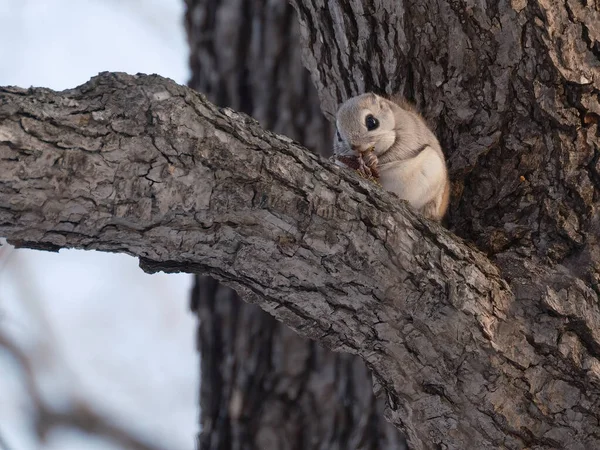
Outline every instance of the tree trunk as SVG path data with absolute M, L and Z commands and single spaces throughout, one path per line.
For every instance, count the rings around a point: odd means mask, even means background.
M 383 0 L 378 2 L 292 0 L 301 22 L 305 62 L 312 75 L 326 114 L 333 114 L 341 100 L 366 91 L 390 94 L 400 92 L 416 103 L 437 134 L 447 156 L 454 189 L 447 223 L 454 232 L 477 244 L 497 264 L 519 299 L 515 313 L 529 323 L 525 330 L 527 340 L 546 364 L 527 370 L 523 382 L 532 402 L 518 406 L 516 399 L 506 398 L 517 416 L 522 408 L 552 419 L 553 428 L 532 430 L 525 419 L 509 432 L 521 442 L 511 446 L 590 448 L 598 431 L 593 419 L 575 433 L 569 418 L 576 414 L 583 425 L 593 415 L 599 399 L 595 394 L 582 392 L 582 400 L 555 410 L 539 409 L 539 396 L 565 397 L 578 392 L 583 380 L 590 380 L 600 357 L 597 323 L 588 319 L 600 309 L 600 141 L 600 1 L 517 0 L 496 2 Z M 571 296 L 574 284 L 587 288 L 585 307 Z M 507 418 L 505 406 L 496 409 L 498 422 Z M 482 385 L 495 382 L 486 376 L 477 382 Z M 443 445 L 443 434 L 429 442 Z M 456 384 L 469 383 L 462 377 L 457 377 Z M 576 366 L 567 370 L 564 360 Z
M 201 450 L 255 449 L 260 450 L 350 450 L 354 449 L 377 450 L 406 448 L 401 434 L 383 417 L 384 401 L 375 399 L 371 375 L 363 361 L 353 355 L 333 352 L 312 341 L 302 337 L 254 305 L 243 302 L 233 290 L 206 276 L 196 276 L 191 305 L 199 317 L 198 347 L 201 355 L 201 430 L 198 446 Z M 318 96 L 308 72 L 302 64 L 298 21 L 294 10 L 287 0 L 263 1 L 187 0 L 186 23 L 191 54 L 192 78 L 189 85 L 220 106 L 228 106 L 251 115 L 265 128 L 287 135 L 323 155 L 331 154 L 332 127 L 321 111 Z
M 564 263 L 598 289 L 600 262 L 600 210 L 597 206 L 600 173 L 598 127 L 600 112 L 600 5 L 597 0 L 554 2 L 548 0 L 484 2 L 434 0 L 426 4 L 407 0 L 384 0 L 377 3 L 292 0 L 301 21 L 305 60 L 317 86 L 325 114 L 333 114 L 339 102 L 362 92 L 402 93 L 416 104 L 437 133 L 448 158 L 454 193 L 448 217 L 451 228 L 497 258 L 523 260 L 522 256 L 536 255 L 551 264 Z
M 447 223 L 455 232 L 482 247 L 517 285 L 533 283 L 525 256 L 554 268 L 559 264 L 600 292 L 600 212 L 596 205 L 600 183 L 600 152 L 598 148 L 600 21 L 597 2 L 566 1 L 562 4 L 548 1 L 484 3 L 433 1 L 426 6 L 418 2 L 390 0 L 375 3 L 327 1 L 307 2 L 292 0 L 302 25 L 306 62 L 319 93 L 325 113 L 331 118 L 338 104 L 350 96 L 370 90 L 381 93 L 401 92 L 418 105 L 434 128 L 448 156 L 453 186 L 452 202 Z M 541 352 L 548 352 L 546 340 L 553 342 L 551 354 L 560 357 L 563 346 L 594 348 L 580 319 L 563 304 L 557 318 L 547 324 L 548 330 L 529 330 L 528 337 Z M 223 54 L 232 55 L 224 70 L 246 64 L 246 70 L 233 70 L 238 76 L 224 76 L 224 71 L 197 76 L 233 86 L 248 86 L 247 77 L 250 68 L 274 67 L 267 64 L 248 64 L 237 58 L 246 52 L 237 45 L 226 53 L 222 44 L 202 51 L 218 59 Z M 521 305 L 524 314 L 534 317 L 548 306 L 537 298 Z M 252 112 L 252 103 L 242 103 L 232 94 L 213 99 Z M 209 82 L 196 85 L 203 92 L 223 92 Z M 267 127 L 273 126 L 259 110 L 252 113 Z M 309 145 L 289 129 L 277 129 Z M 314 109 L 312 101 L 303 100 L 300 104 Z M 577 379 L 577 374 L 568 374 L 568 379 Z M 258 76 L 259 81 L 273 78 Z

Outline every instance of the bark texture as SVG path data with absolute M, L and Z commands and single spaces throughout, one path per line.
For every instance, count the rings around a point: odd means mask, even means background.
M 186 26 L 190 48 L 190 64 L 192 75 L 189 85 L 205 95 L 212 102 L 250 115 L 264 127 L 279 133 L 283 133 L 313 150 L 326 154 L 331 154 L 332 127 L 324 117 L 320 107 L 317 91 L 312 83 L 310 73 L 302 66 L 299 30 L 300 26 L 294 10 L 287 0 L 187 0 Z
M 233 290 L 205 276 L 197 276 L 191 305 L 199 317 L 198 345 L 201 356 L 201 430 L 198 449 L 315 450 L 351 449 L 394 450 L 405 448 L 401 434 L 383 417 L 384 401 L 374 397 L 370 373 L 358 356 L 330 351 L 313 341 L 303 338 L 256 306 L 243 302 Z M 294 10 L 287 0 L 265 1 L 188 0 L 187 4 L 186 25 L 190 46 L 190 63 L 193 74 L 189 84 L 218 106 L 228 106 L 253 116 L 265 128 L 288 136 L 322 155 L 331 153 L 332 127 L 321 111 L 318 96 L 308 72 L 302 65 L 299 26 Z
M 213 106 L 200 95 L 157 76 L 100 75 L 81 87 L 59 93 L 44 89 L 0 88 L 0 233 L 17 246 L 47 249 L 70 247 L 125 252 L 139 257 L 145 270 L 204 272 L 228 284 L 303 336 L 315 339 L 332 349 L 361 355 L 373 373 L 378 391 L 387 398 L 386 417 L 405 430 L 411 447 L 484 448 L 598 448 L 600 315 L 597 294 L 563 264 L 550 265 L 536 257 L 496 256 L 504 271 L 447 230 L 416 215 L 401 201 L 349 172 L 332 165 L 285 138 L 265 131 L 247 116 Z
M 515 351 L 533 352 L 534 358 L 513 374 L 512 387 L 530 400 L 519 405 L 518 395 L 501 389 L 495 392 L 503 398 L 479 427 L 489 440 L 485 447 L 588 448 L 597 446 L 592 416 L 597 416 L 598 401 L 591 373 L 598 364 L 598 315 L 600 284 L 600 137 L 600 7 L 598 1 L 472 1 L 438 0 L 425 3 L 410 0 L 365 2 L 349 1 L 292 0 L 301 20 L 305 62 L 318 88 L 324 111 L 332 112 L 347 97 L 369 90 L 382 93 L 401 92 L 416 103 L 435 130 L 447 154 L 454 189 L 449 219 L 450 228 L 478 245 L 500 269 L 517 297 L 509 314 L 522 323 L 528 346 L 515 346 Z M 457 373 L 454 383 L 462 389 L 493 390 L 498 379 L 483 371 L 478 382 Z M 429 443 L 459 448 L 451 437 L 431 434 Z M 540 398 L 562 398 L 560 407 L 548 408 L 540 405 Z M 505 439 L 497 441 L 488 424 L 505 429 Z M 485 401 L 475 408 L 485 410 Z M 539 418 L 549 422 L 540 427 Z
M 211 277 L 200 277 L 194 288 L 193 300 L 200 319 L 199 340 L 202 362 L 201 404 L 202 426 L 198 449 L 359 449 L 404 448 L 404 441 L 397 429 L 384 419 L 382 406 L 373 394 L 371 375 L 358 357 L 342 353 L 333 353 L 314 341 L 303 338 L 256 306 L 241 301 L 232 290 Z
M 600 265 L 599 241 L 600 217 L 596 204 L 600 182 L 598 120 L 600 113 L 600 7 L 597 1 L 568 0 L 561 2 L 547 0 L 486 2 L 436 0 L 425 4 L 415 1 L 380 1 L 367 4 L 356 1 L 293 1 L 301 20 L 306 63 L 312 74 L 326 112 L 335 112 L 338 103 L 350 96 L 370 90 L 382 93 L 400 92 L 416 103 L 435 130 L 447 154 L 454 186 L 454 202 L 450 210 L 450 226 L 491 254 L 509 252 L 518 248 L 527 255 L 534 254 L 554 262 L 577 260 L 572 268 L 584 267 L 586 279 L 598 286 Z

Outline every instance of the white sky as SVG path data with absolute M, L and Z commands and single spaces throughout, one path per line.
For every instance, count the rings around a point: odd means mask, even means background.
M 195 350 L 195 319 L 188 309 L 191 275 L 148 275 L 139 270 L 137 259 L 124 255 L 68 250 L 57 254 L 27 250 L 6 251 L 0 248 L 0 328 L 9 333 L 28 352 L 38 355 L 36 366 L 44 396 L 58 407 L 74 397 L 95 404 L 113 420 L 120 422 L 172 450 L 193 450 L 198 426 L 198 355 Z M 60 90 L 80 85 L 101 71 L 157 73 L 185 85 L 188 79 L 188 50 L 183 26 L 184 0 L 0 0 L 0 85 L 42 86 Z M 0 434 L 14 450 L 107 450 L 116 448 L 99 439 L 67 430 L 56 430 L 40 448 L 29 422 L 30 405 L 22 383 L 22 376 L 0 347 Z

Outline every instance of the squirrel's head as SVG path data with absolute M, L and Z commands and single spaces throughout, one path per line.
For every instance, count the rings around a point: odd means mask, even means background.
M 349 99 L 340 106 L 336 115 L 336 133 L 334 137 L 334 155 L 354 155 L 364 152 L 373 146 L 375 155 L 379 155 L 391 147 L 395 140 L 395 115 L 390 101 L 372 93 L 366 93 Z

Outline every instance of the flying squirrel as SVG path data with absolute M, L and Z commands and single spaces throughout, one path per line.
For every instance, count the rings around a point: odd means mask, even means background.
M 336 131 L 333 148 L 334 154 L 332 158 L 339 166 L 352 168 L 368 178 L 374 178 L 385 190 L 395 193 L 423 215 L 436 221 L 441 221 L 448 207 L 450 186 L 444 154 L 436 137 L 419 114 L 399 96 L 388 100 L 371 92 L 347 99 L 339 108 L 336 117 Z

